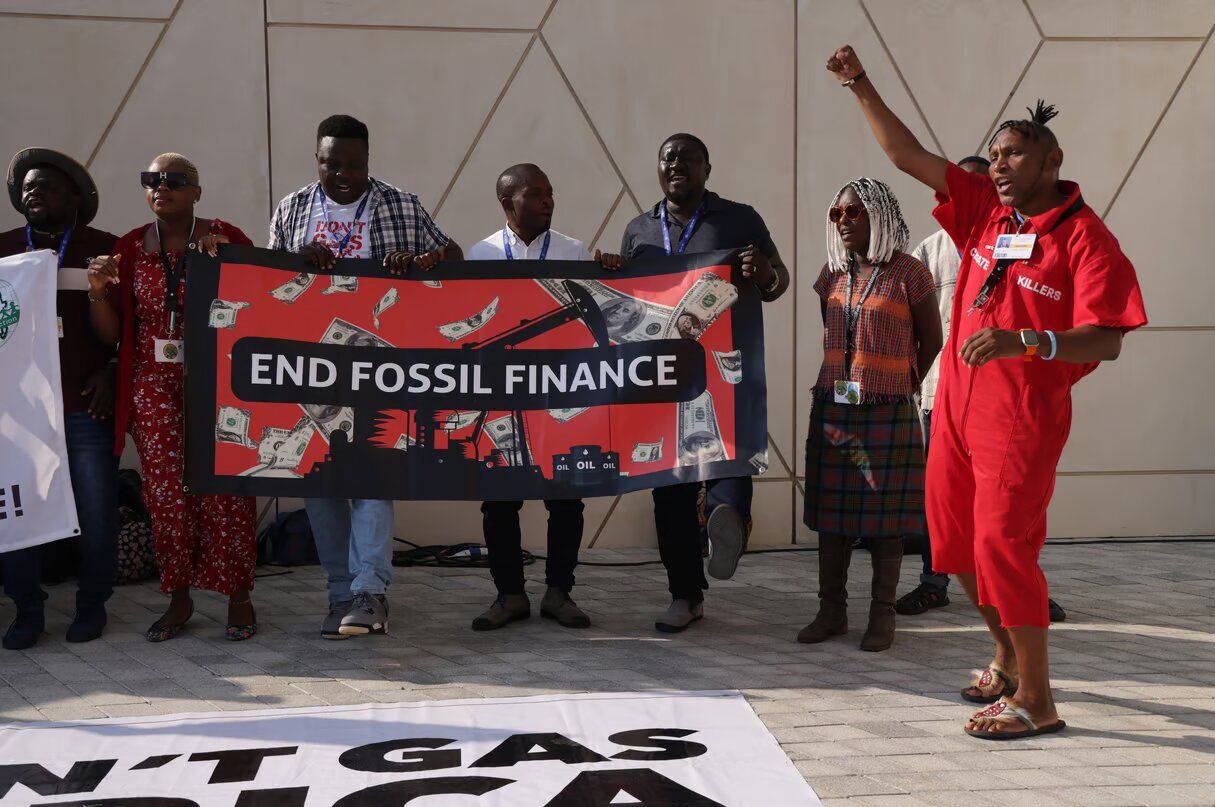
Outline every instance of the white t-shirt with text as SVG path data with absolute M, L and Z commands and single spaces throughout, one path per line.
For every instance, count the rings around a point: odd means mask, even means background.
M 361 203 L 366 199 L 366 194 L 361 198 L 348 205 L 338 205 L 327 199 L 323 200 L 328 212 L 327 222 L 319 191 L 313 198 L 308 233 L 308 243 L 322 241 L 339 258 L 370 258 L 370 210 L 366 207 L 360 220 L 355 221 L 355 216 Z M 353 227 L 353 232 L 341 253 L 337 252 L 338 245 Z

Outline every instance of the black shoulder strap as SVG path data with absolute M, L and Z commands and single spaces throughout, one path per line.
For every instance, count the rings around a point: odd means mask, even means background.
M 1066 220 L 1080 211 L 1086 205 L 1082 196 L 1078 196 L 1064 211 L 1055 221 L 1042 235 L 1046 235 L 1058 227 Z

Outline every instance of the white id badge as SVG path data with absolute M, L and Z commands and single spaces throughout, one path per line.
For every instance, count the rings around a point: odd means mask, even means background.
M 1024 260 L 1030 258 L 1036 241 L 1036 233 L 1008 233 L 999 235 L 993 253 L 993 259 L 998 260 Z
M 155 357 L 157 362 L 162 363 L 183 363 L 184 359 L 184 341 L 179 339 L 155 339 Z
M 57 326 L 58 338 L 60 339 L 64 338 L 64 332 L 63 317 L 57 317 Z
M 861 400 L 861 387 L 859 382 L 838 380 L 834 384 L 834 402 L 853 405 L 859 404 Z

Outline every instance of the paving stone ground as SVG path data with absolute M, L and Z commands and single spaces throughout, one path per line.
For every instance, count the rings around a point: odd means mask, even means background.
M 858 651 L 869 576 L 868 556 L 860 552 L 853 560 L 853 631 L 817 647 L 797 645 L 793 636 L 813 614 L 817 568 L 814 553 L 748 554 L 734 580 L 711 586 L 704 621 L 678 637 L 655 634 L 651 623 L 667 602 L 662 566 L 581 567 L 575 597 L 596 622 L 590 631 L 569 631 L 537 618 L 494 633 L 472 633 L 467 624 L 493 597 L 487 571 L 401 568 L 391 594 L 392 635 L 330 642 L 317 635 L 326 597 L 319 567 L 259 579 L 255 595 L 261 630 L 253 641 L 232 644 L 221 639 L 225 604 L 213 594 L 196 595 L 197 613 L 187 632 L 166 644 L 148 645 L 141 636 L 166 603 L 153 584 L 120 587 L 110 604 L 111 624 L 101 641 L 71 646 L 62 639 L 72 608 L 72 583 L 52 589 L 46 637 L 30 652 L 0 651 L 0 721 L 30 721 L 257 708 L 525 695 L 564 692 L 739 688 L 826 805 L 1215 805 L 1215 603 L 1215 543 L 1049 544 L 1043 558 L 1054 596 L 1067 608 L 1069 620 L 1052 631 L 1052 669 L 1067 732 L 1012 744 L 975 741 L 960 731 L 968 709 L 957 696 L 971 669 L 988 661 L 990 648 L 975 614 L 956 596 L 952 606 L 901 620 L 895 647 L 879 654 Z M 584 560 L 601 564 L 655 560 L 655 552 L 586 551 Z M 538 610 L 542 573 L 539 564 L 528 568 L 534 610 Z M 918 557 L 905 562 L 903 592 L 918 580 Z M 0 619 L 6 626 L 13 612 L 5 600 Z

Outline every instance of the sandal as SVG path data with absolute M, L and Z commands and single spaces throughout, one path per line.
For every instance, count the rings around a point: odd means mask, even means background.
M 971 720 L 978 718 L 993 718 L 1002 723 L 1008 723 L 1015 720 L 1027 726 L 1023 731 L 995 731 L 966 728 L 964 730 L 969 736 L 989 740 L 1014 740 L 1059 732 L 1067 726 L 1061 718 L 1046 726 L 1039 726 L 1033 721 L 1025 710 L 1012 704 L 1006 700 L 1002 699 L 987 709 L 972 716 Z
M 161 624 L 159 620 L 146 630 L 145 635 L 145 639 L 150 642 L 157 643 L 167 641 L 177 636 L 184 628 L 186 624 L 192 617 L 194 613 L 194 605 L 191 600 L 190 609 L 186 617 L 179 622 L 171 624 Z
M 257 633 L 257 622 L 255 609 L 250 608 L 253 613 L 253 620 L 251 624 L 244 625 L 228 624 L 225 630 L 224 638 L 230 641 L 243 641 L 251 638 Z M 243 605 L 251 603 L 251 600 L 229 604 Z
M 1019 684 L 1002 669 L 993 663 L 983 670 L 972 670 L 973 677 L 970 685 L 960 691 L 961 698 L 967 702 L 983 704 L 995 703 L 1004 697 L 1010 697 L 1015 695 Z M 990 689 L 996 682 L 1000 683 L 1000 688 L 994 691 Z

